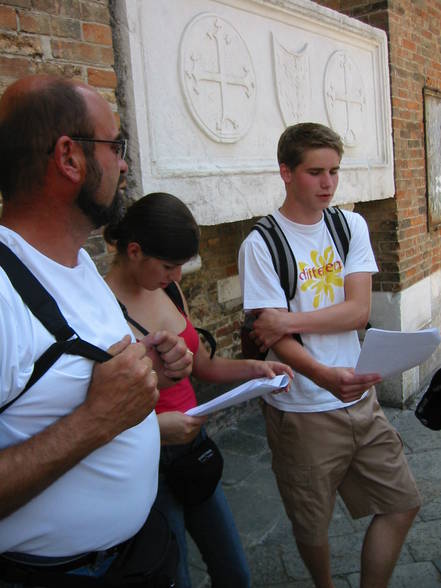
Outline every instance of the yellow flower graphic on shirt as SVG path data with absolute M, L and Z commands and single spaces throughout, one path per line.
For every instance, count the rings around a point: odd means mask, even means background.
M 331 245 L 325 249 L 323 255 L 320 255 L 318 251 L 313 250 L 310 255 L 311 263 L 299 262 L 299 279 L 302 283 L 300 289 L 304 292 L 309 289 L 315 292 L 313 303 L 314 308 L 318 308 L 323 301 L 327 298 L 334 303 L 334 289 L 337 287 L 343 287 L 344 283 L 343 279 L 340 275 L 343 267 L 341 261 L 334 259 L 334 252 Z

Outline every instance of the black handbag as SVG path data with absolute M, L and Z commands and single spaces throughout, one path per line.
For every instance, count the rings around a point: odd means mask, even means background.
M 423 425 L 433 430 L 441 430 L 441 369 L 438 369 L 434 374 L 427 389 L 421 398 L 415 410 L 415 415 Z
M 171 588 L 175 585 L 174 581 L 179 557 L 179 551 L 176 539 L 165 517 L 158 509 L 153 506 L 147 519 L 140 531 L 133 537 L 120 546 L 117 556 L 102 579 L 103 587 L 141 586 L 145 588 Z
M 179 502 L 186 506 L 195 506 L 207 500 L 214 492 L 223 472 L 223 458 L 218 448 L 212 439 L 206 437 L 202 442 L 185 454 L 174 459 L 165 469 L 165 474 L 166 480 L 173 493 Z

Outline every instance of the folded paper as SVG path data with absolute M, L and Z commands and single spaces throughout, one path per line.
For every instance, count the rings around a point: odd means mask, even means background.
M 272 378 L 260 378 L 251 380 L 203 404 L 188 410 L 186 414 L 192 416 L 199 416 L 209 414 L 214 412 L 252 399 L 270 392 L 276 392 L 288 386 L 290 378 L 286 375 L 279 375 Z

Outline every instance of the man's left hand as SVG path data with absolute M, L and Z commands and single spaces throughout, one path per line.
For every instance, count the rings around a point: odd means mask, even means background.
M 253 329 L 251 336 L 259 346 L 260 351 L 265 351 L 270 348 L 285 335 L 288 334 L 286 328 L 286 323 L 287 309 L 275 309 L 267 308 L 258 312 L 257 317 L 253 324 Z

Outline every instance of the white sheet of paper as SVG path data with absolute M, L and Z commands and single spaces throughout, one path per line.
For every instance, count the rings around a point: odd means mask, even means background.
M 267 393 L 276 391 L 287 386 L 290 378 L 286 375 L 279 375 L 272 378 L 260 378 L 251 380 L 203 404 L 188 410 L 186 414 L 193 416 L 205 415 L 243 402 L 257 397 Z
M 440 333 L 436 327 L 412 332 L 391 331 L 372 328 L 367 331 L 356 367 L 355 372 L 360 374 L 367 373 L 378 373 L 384 378 L 393 376 L 418 365 L 428 359 L 438 346 L 441 341 Z

